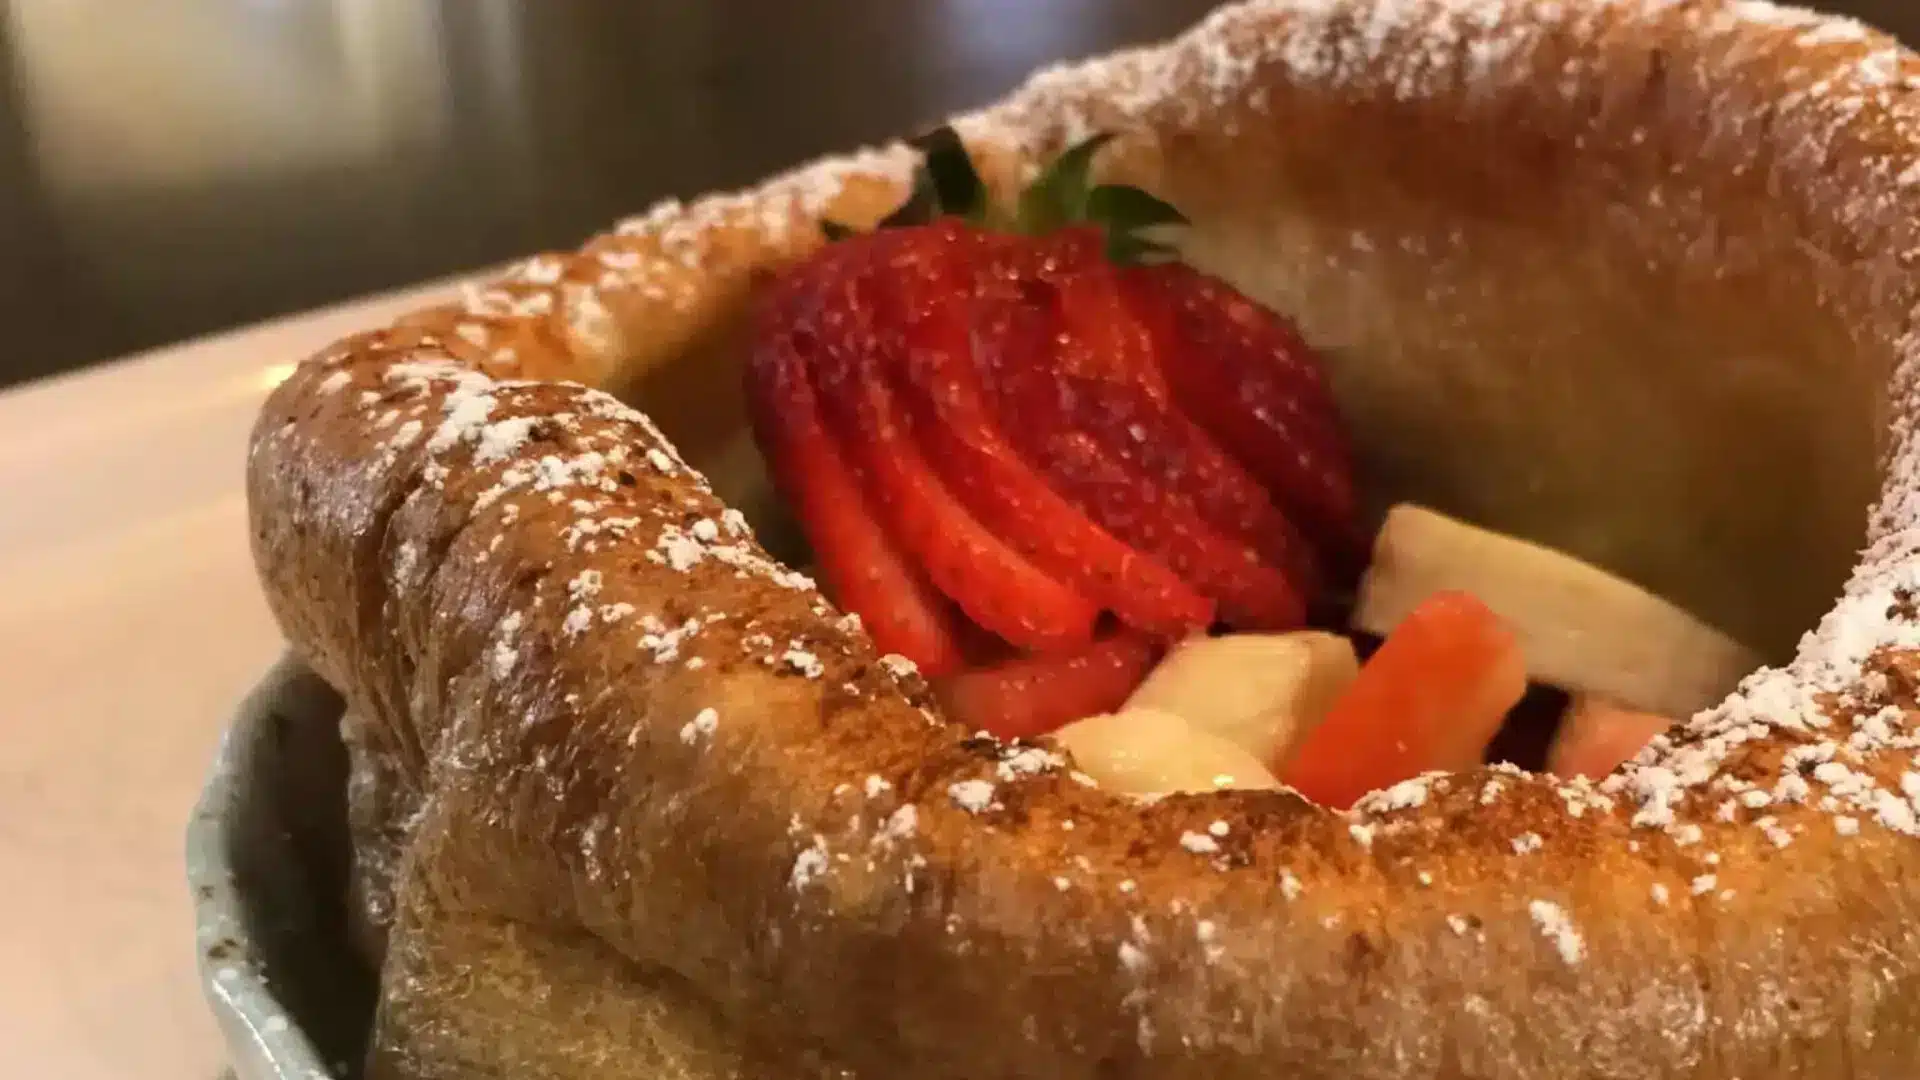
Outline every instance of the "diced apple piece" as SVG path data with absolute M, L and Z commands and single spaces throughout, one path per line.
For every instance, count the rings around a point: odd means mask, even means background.
M 1598 694 L 1632 708 L 1673 716 L 1689 716 L 1718 702 L 1761 663 L 1759 656 L 1688 612 L 1630 582 L 1564 553 L 1477 527 L 1417 506 L 1401 505 L 1392 509 L 1376 540 L 1373 558 L 1362 582 L 1353 621 L 1355 628 L 1382 635 L 1390 633 L 1415 606 L 1443 589 L 1471 592 L 1511 625 L 1535 679 L 1570 691 Z
M 1229 740 L 1262 761 L 1279 761 L 1291 744 L 1320 722 L 1336 698 L 1356 678 L 1360 667 L 1351 643 L 1343 636 L 1313 630 L 1279 634 L 1246 633 L 1188 639 L 1164 658 L 1127 702 L 1127 708 L 1160 710 L 1184 717 L 1194 728 Z
M 1088 717 L 1060 729 L 1054 738 L 1072 754 L 1079 768 L 1106 789 L 1125 794 L 1142 795 L 1234 789 L 1271 789 L 1279 786 L 1268 768 L 1258 759 L 1231 741 L 1197 729 L 1180 715 L 1156 709 L 1130 708 L 1119 712 Z
M 1576 695 L 1564 717 L 1549 754 L 1548 765 L 1551 772 L 1564 778 L 1583 776 L 1593 779 L 1603 778 L 1636 755 L 1656 736 L 1668 731 L 1675 724 L 1672 718 L 1624 707 L 1594 695 Z

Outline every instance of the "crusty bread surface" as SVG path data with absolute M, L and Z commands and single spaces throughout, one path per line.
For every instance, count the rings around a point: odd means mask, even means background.
M 1920 1056 L 1915 707 L 1920 484 L 1911 432 L 1920 180 L 1920 61 L 1881 35 L 1830 17 L 1717 0 L 1270 0 L 1231 6 L 1175 41 L 1050 71 L 957 125 L 1002 191 L 1063 145 L 1099 128 L 1119 133 L 1101 167 L 1167 197 L 1192 217 L 1187 256 L 1297 320 L 1324 351 L 1373 493 L 1421 502 L 1570 551 L 1635 579 L 1764 648 L 1777 663 L 1597 786 L 1497 769 L 1410 781 L 1336 814 L 1283 792 L 1231 792 L 1136 802 L 1085 785 L 1051 745 L 1005 746 L 944 723 L 919 682 L 769 550 L 794 552 L 742 421 L 740 324 L 757 280 L 818 246 L 820 218 L 871 224 L 898 201 L 913 158 L 901 145 L 819 162 L 742 193 L 662 205 L 569 253 L 534 257 L 453 304 L 344 341 L 302 364 L 263 407 L 247 465 L 254 552 L 271 607 L 296 651 L 347 698 L 362 945 L 383 960 L 373 1080 L 861 1077 L 890 1078 L 1908 1078 Z

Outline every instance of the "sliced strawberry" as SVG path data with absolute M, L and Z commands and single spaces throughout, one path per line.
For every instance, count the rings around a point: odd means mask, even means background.
M 1526 673 L 1516 638 L 1495 613 L 1469 594 L 1438 593 L 1411 611 L 1361 669 L 1359 675 L 1277 773 L 1281 780 L 1320 804 L 1344 809 L 1368 793 L 1434 770 L 1461 769 L 1478 763 L 1506 714 L 1526 692 Z
M 1054 487 L 1095 519 L 1134 546 L 1167 562 L 1187 583 L 1218 602 L 1221 620 L 1240 629 L 1287 630 L 1305 625 L 1306 598 L 1284 571 L 1261 562 L 1254 553 L 1219 533 L 1179 500 L 1115 461 L 1084 434 L 1070 432 L 1049 437 L 1032 451 Z
M 1365 547 L 1357 516 L 1350 450 L 1324 377 L 1303 340 L 1283 321 L 1222 283 L 1178 263 L 1129 269 L 1124 275 L 1159 344 L 1164 371 L 1176 401 L 1274 492 L 1279 505 L 1321 543 L 1338 546 L 1344 555 Z
M 1218 618 L 1251 629 L 1301 626 L 1308 595 L 1321 592 L 1321 544 L 1359 552 L 1346 445 L 1319 369 L 1286 326 L 1212 279 L 1177 267 L 1118 270 L 1112 264 L 1169 252 L 1142 231 L 1182 222 L 1179 212 L 1142 190 L 1090 182 L 1089 164 L 1104 135 L 1064 152 L 1022 196 L 1017 213 L 996 215 L 956 133 L 939 128 L 915 144 L 927 155 L 910 197 L 872 233 L 831 243 L 776 281 L 760 347 L 780 359 L 757 407 L 769 457 L 837 453 L 837 481 L 814 482 L 775 461 L 783 486 L 802 491 L 851 485 L 872 542 L 888 541 L 894 563 L 909 563 L 968 617 L 947 613 L 948 642 L 968 626 L 1035 653 L 1079 650 L 1093 641 L 1095 615 L 1110 610 L 1129 631 L 1166 639 Z M 812 390 L 811 409 L 796 419 L 781 412 L 796 377 Z
M 1317 592 L 1317 561 L 1307 540 L 1277 506 L 1261 482 L 1168 400 L 1155 340 L 1146 322 L 1137 318 L 1112 266 L 1096 259 L 1055 279 L 1062 326 L 1058 338 L 1060 377 L 1071 382 L 1072 415 L 1081 428 L 1096 437 L 1116 457 L 1192 507 L 1210 525 L 1282 571 L 1306 594 Z
M 1037 737 L 1080 719 L 1117 710 L 1144 679 L 1155 658 L 1155 648 L 1144 639 L 1130 634 L 1105 638 L 1071 654 L 1016 659 L 996 667 L 960 673 L 934 682 L 934 692 L 948 716 L 972 730 L 984 730 L 1004 739 Z
M 919 419 L 913 428 L 935 469 L 984 526 L 1129 626 L 1157 637 L 1172 639 L 1210 624 L 1215 606 L 1162 563 L 1121 542 L 1048 487 L 1001 436 L 983 405 L 977 370 L 970 361 L 972 269 L 941 248 L 915 244 L 896 253 L 880 283 L 893 325 L 902 327 L 903 345 L 883 351 L 897 363 L 901 395 Z M 943 244 L 965 245 L 967 235 L 956 228 Z
M 877 648 L 904 656 L 932 677 L 962 666 L 958 613 L 923 574 L 911 565 L 877 523 L 856 480 L 828 433 L 822 427 L 797 343 L 785 334 L 763 337 L 748 362 L 746 389 L 751 423 L 766 456 L 774 484 L 808 535 L 825 586 L 842 609 L 858 613 Z
M 1136 410 L 1169 406 L 1171 397 L 1156 355 L 1157 344 L 1147 325 L 1136 317 L 1115 268 L 1098 252 L 1089 252 L 1071 236 L 1066 243 L 1055 245 L 1036 268 L 1035 278 L 1048 286 L 1060 320 L 1052 370 L 1062 377 L 1095 390 L 1104 383 L 1131 391 L 1126 400 L 1137 399 Z
M 1263 565 L 1249 550 L 1215 530 L 1190 506 L 1106 451 L 1096 439 L 1077 428 L 1068 412 L 1076 384 L 1058 379 L 1043 362 L 1056 338 L 1054 310 L 1022 294 L 1017 285 L 985 289 L 975 309 L 975 359 L 1001 429 L 1022 456 L 1045 476 L 1050 486 L 1119 539 L 1168 566 L 1195 590 L 1219 603 L 1222 617 L 1235 625 L 1266 630 L 1301 626 L 1305 612 L 1304 596 L 1279 569 Z
M 841 442 L 896 540 L 917 559 L 935 585 L 977 623 L 1015 645 L 1038 650 L 1069 648 L 1090 641 L 1097 609 L 1090 601 L 1046 573 L 986 529 L 955 498 L 924 459 L 907 425 L 909 419 L 896 403 L 883 352 L 887 345 L 873 329 L 871 267 L 837 277 L 821 298 L 820 348 L 812 370 L 824 417 Z

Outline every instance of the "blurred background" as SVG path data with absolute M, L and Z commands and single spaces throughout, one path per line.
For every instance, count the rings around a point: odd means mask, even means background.
M 878 139 L 996 95 L 1037 65 L 1177 32 L 1216 4 L 1198 0 L 0 0 L 0 326 L 0 387 L 290 311 L 472 268 L 537 249 L 568 245 L 661 196 L 736 185 L 819 152 Z M 1920 40 L 1920 0 L 1836 0 L 1830 5 Z

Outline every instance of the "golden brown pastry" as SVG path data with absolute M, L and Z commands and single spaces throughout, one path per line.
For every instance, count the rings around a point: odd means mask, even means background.
M 815 248 L 820 218 L 869 224 L 898 202 L 911 155 L 899 146 L 812 165 L 743 193 L 662 205 L 571 253 L 538 257 L 451 306 L 345 341 L 303 365 L 264 407 L 248 461 L 254 549 L 270 603 L 295 648 L 350 701 L 362 896 L 393 895 L 370 1075 L 376 1079 L 858 1076 L 939 1078 L 1906 1077 L 1920 1056 L 1914 708 L 1920 485 L 1911 443 L 1920 208 L 1920 61 L 1855 24 L 1757 3 L 1701 0 L 1274 0 L 1228 7 L 1177 41 L 1040 74 L 1003 103 L 957 122 L 997 184 L 1095 128 L 1119 132 L 1102 166 L 1184 209 L 1186 257 L 1298 320 L 1327 354 L 1373 490 L 1556 547 L 1661 593 L 1779 661 L 1597 786 L 1493 769 L 1408 782 L 1337 814 L 1282 791 L 1233 791 L 1138 802 L 1078 783 L 1059 752 L 1001 746 L 941 721 L 919 686 L 756 541 L 746 522 L 781 528 L 741 419 L 739 324 L 757 274 Z

